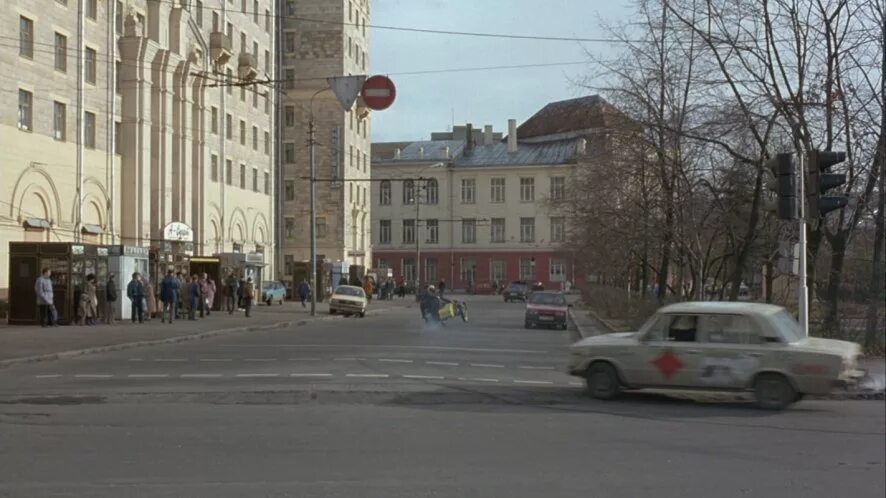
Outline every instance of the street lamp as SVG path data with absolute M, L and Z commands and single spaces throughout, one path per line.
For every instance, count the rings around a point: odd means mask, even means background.
M 415 283 L 416 295 L 418 295 L 421 284 L 421 268 L 420 223 L 420 190 L 428 191 L 426 182 L 430 179 L 421 176 L 422 173 L 428 170 L 442 167 L 445 165 L 442 161 L 428 166 L 418 171 L 417 184 L 414 184 L 413 191 L 413 196 L 416 204 L 415 225 L 416 261 L 415 277 L 416 277 Z

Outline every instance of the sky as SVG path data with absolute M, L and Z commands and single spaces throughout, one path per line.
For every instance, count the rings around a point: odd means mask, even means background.
M 572 41 L 546 41 L 487 38 L 407 32 L 373 28 L 370 33 L 370 74 L 385 74 L 390 76 L 397 88 L 396 100 L 390 109 L 372 113 L 372 141 L 377 142 L 429 139 L 431 131 L 446 131 L 454 124 L 472 123 L 475 128 L 491 123 L 495 130 L 506 132 L 508 118 L 515 118 L 519 124 L 549 102 L 572 98 L 592 93 L 576 83 L 593 76 L 593 66 L 586 64 L 546 67 L 412 75 L 400 74 L 404 72 L 564 62 L 582 62 L 587 60 L 586 50 L 611 55 L 618 48 L 602 43 L 580 43 Z M 371 0 L 371 25 L 408 27 L 441 30 L 583 38 L 607 37 L 599 21 L 617 22 L 626 20 L 631 12 L 630 1 L 623 0 Z

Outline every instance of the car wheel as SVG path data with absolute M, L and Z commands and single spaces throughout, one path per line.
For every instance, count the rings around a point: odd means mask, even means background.
M 612 365 L 608 363 L 594 363 L 588 370 L 586 374 L 586 380 L 587 390 L 590 395 L 597 399 L 609 400 L 615 398 L 619 393 L 621 388 L 617 373 Z
M 360 314 L 359 312 L 359 317 L 362 318 L 366 317 L 365 316 L 365 312 L 361 312 Z
M 780 374 L 770 373 L 765 373 L 758 376 L 754 384 L 755 398 L 757 405 L 761 408 L 771 410 L 783 410 L 797 400 L 797 394 L 793 387 L 786 377 Z

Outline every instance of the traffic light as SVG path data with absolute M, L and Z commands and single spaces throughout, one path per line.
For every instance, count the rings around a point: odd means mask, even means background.
M 847 180 L 846 175 L 841 173 L 825 173 L 829 168 L 844 161 L 846 157 L 845 151 L 823 151 L 813 150 L 808 153 L 807 194 L 808 218 L 819 218 L 831 211 L 842 208 L 848 204 L 848 197 L 844 195 L 836 196 L 824 196 L 826 191 L 844 184 Z
M 773 158 L 767 161 L 765 165 L 772 173 L 774 178 L 772 189 L 776 192 L 777 196 L 776 210 L 778 219 L 785 220 L 792 220 L 797 218 L 798 210 L 796 191 L 796 167 L 792 153 L 780 153 Z

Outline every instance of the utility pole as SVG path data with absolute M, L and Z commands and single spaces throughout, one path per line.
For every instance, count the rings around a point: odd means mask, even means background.
M 420 203 L 421 177 L 414 185 L 414 195 L 416 207 L 415 228 L 416 258 L 416 296 L 418 296 L 421 284 L 421 268 L 420 235 Z
M 799 277 L 798 294 L 799 304 L 799 321 L 803 334 L 808 337 L 809 333 L 808 297 L 807 274 L 807 239 L 806 234 L 807 226 L 806 217 L 805 194 L 804 177 L 805 179 L 805 154 L 799 154 L 798 160 L 799 186 L 799 221 Z

